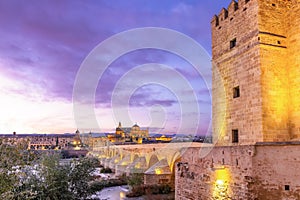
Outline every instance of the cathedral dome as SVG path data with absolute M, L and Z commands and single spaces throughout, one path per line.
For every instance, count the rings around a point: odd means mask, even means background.
M 135 127 L 139 128 L 140 127 L 136 124 L 132 126 Z

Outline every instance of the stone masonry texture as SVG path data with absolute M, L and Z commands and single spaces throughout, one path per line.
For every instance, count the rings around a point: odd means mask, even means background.
M 214 141 L 222 145 L 232 145 L 232 130 L 239 130 L 239 144 L 254 144 L 255 142 L 284 141 L 300 138 L 300 54 L 300 2 L 289 0 L 242 0 L 238 2 L 232 1 L 228 8 L 223 10 L 212 19 L 211 25 L 212 29 L 213 83 L 213 127 Z M 233 88 L 239 86 L 241 96 L 233 99 Z M 235 47 L 230 48 L 230 43 L 233 39 L 237 42 Z
M 212 37 L 212 78 L 213 82 L 212 95 L 212 127 L 214 147 L 188 148 L 179 162 L 175 163 L 175 199 L 180 200 L 208 199 L 223 200 L 296 200 L 300 199 L 300 142 L 300 0 L 233 0 L 227 9 L 223 8 L 211 21 Z

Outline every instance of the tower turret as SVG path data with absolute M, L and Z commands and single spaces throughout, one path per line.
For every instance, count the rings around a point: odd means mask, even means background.
M 212 32 L 213 88 L 213 135 L 214 141 L 221 145 L 252 144 L 257 142 L 287 141 L 300 136 L 300 104 L 299 100 L 300 76 L 300 65 L 296 58 L 300 48 L 299 37 L 300 29 L 298 20 L 299 11 L 291 12 L 298 9 L 299 5 L 296 1 L 283 0 L 279 1 L 251 0 L 241 0 L 237 2 L 233 0 L 227 9 L 223 8 L 219 15 L 215 15 L 211 22 Z

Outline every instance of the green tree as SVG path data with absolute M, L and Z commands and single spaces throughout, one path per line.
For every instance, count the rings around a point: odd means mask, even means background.
M 92 173 L 95 169 L 95 168 L 98 164 L 98 160 L 91 158 L 81 158 L 80 160 L 73 162 L 71 166 L 70 165 L 69 182 L 70 190 L 74 196 L 75 199 L 87 199 L 85 198 L 91 195 L 95 192 L 91 188 L 90 182 L 93 180 Z
M 128 177 L 128 185 L 132 186 L 134 188 L 136 186 L 138 186 L 143 185 L 144 181 L 144 175 L 141 173 L 134 173 Z
M 68 184 L 69 172 L 69 165 L 60 165 L 59 160 L 60 158 L 58 154 L 52 155 L 43 155 L 38 165 L 37 173 L 31 175 L 30 180 L 28 185 L 32 187 L 35 194 L 34 199 L 45 199 L 49 200 L 62 199 L 73 199 L 71 191 L 70 192 Z
M 35 185 L 35 190 L 37 194 L 34 199 L 38 199 L 57 200 L 63 199 L 74 200 L 85 199 L 94 193 L 91 189 L 90 183 L 92 180 L 92 173 L 96 166 L 97 162 L 95 159 L 87 158 L 83 158 L 76 160 L 68 164 L 63 165 L 59 164 L 59 156 L 55 155 L 50 155 L 52 156 L 47 156 L 42 159 L 41 166 L 38 176 L 41 181 L 35 183 L 39 183 Z M 33 178 L 36 179 L 37 177 Z
M 14 141 L 9 141 L 4 139 L 0 139 L 0 160 L 1 158 L 0 165 L 0 199 L 14 199 L 14 195 L 15 189 L 21 186 L 24 178 L 24 172 L 28 166 L 34 162 L 36 158 L 36 154 L 32 151 L 27 149 L 28 140 L 18 143 Z
M 59 200 L 63 199 L 74 200 L 86 199 L 96 191 L 91 190 L 92 173 L 98 163 L 98 160 L 93 158 L 83 158 L 74 160 L 68 164 L 60 164 L 60 154 L 48 154 L 46 153 L 39 155 L 31 151 L 26 149 L 26 145 L 20 144 L 10 144 L 4 143 L 1 139 L 0 144 L 0 156 L 1 160 L 0 165 L 0 199 L 9 199 L 23 200 L 28 199 L 39 200 L 43 199 L 48 200 Z

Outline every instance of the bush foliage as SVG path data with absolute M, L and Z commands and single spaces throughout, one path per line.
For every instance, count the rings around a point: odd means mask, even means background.
M 102 168 L 100 172 L 101 173 L 112 173 L 112 170 L 109 168 Z
M 12 144 L 4 143 L 1 139 L 0 144 L 0 155 L 1 159 L 0 166 L 0 199 L 16 199 L 21 200 L 29 199 L 36 200 L 40 199 L 55 200 L 63 199 L 74 200 L 86 199 L 95 192 L 90 184 L 93 179 L 92 174 L 98 164 L 98 160 L 91 158 L 83 158 L 75 160 L 67 164 L 60 164 L 60 155 L 55 153 L 38 155 L 34 151 L 26 149 L 26 145 L 18 144 Z

